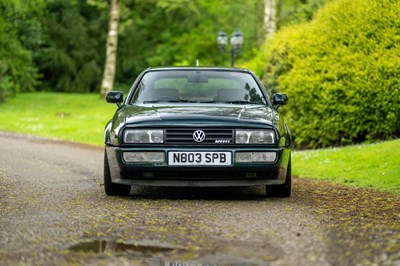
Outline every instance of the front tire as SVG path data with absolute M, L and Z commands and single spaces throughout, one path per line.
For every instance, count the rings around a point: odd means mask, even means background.
M 106 152 L 104 152 L 104 184 L 105 194 L 109 196 L 128 196 L 130 195 L 131 187 L 130 185 L 124 185 L 113 183 L 111 177 L 108 160 Z
M 266 186 L 267 194 L 268 197 L 276 197 L 283 198 L 290 197 L 291 195 L 292 176 L 291 171 L 291 159 L 289 159 L 286 178 L 285 183 L 281 185 L 272 185 Z

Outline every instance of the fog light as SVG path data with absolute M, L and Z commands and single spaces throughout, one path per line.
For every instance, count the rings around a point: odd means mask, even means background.
M 257 162 L 255 163 L 262 162 L 274 162 L 276 159 L 276 152 L 237 152 L 235 155 L 235 161 L 238 163 L 248 163 Z
M 165 157 L 163 152 L 124 152 L 123 154 L 123 158 L 125 162 L 130 163 L 158 163 L 165 162 Z

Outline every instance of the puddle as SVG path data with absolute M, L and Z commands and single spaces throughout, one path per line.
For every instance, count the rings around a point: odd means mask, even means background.
M 71 251 L 80 252 L 89 252 L 102 254 L 106 252 L 120 253 L 129 252 L 129 251 L 134 252 L 145 254 L 150 253 L 167 253 L 175 250 L 176 248 L 165 244 L 159 243 L 153 243 L 149 242 L 137 243 L 126 242 L 103 240 L 90 240 L 82 242 L 69 246 L 67 249 Z
M 214 266 L 231 265 L 226 263 L 221 264 L 215 263 L 208 263 L 191 260 L 189 261 L 181 260 L 183 261 L 175 261 L 170 259 L 164 260 L 174 251 L 188 252 L 186 251 L 188 250 L 180 246 L 173 246 L 173 245 L 152 240 L 146 240 L 138 242 L 128 241 L 127 242 L 106 240 L 102 239 L 98 240 L 92 240 L 84 240 L 73 245 L 67 246 L 67 250 L 75 252 L 81 252 L 99 254 L 108 254 L 111 252 L 113 255 L 122 256 L 129 254 L 135 258 L 140 258 L 142 263 L 145 262 L 145 265 L 170 266 L 199 266 L 210 265 Z M 217 253 L 217 257 L 211 257 L 210 261 L 231 259 L 231 257 L 225 257 L 226 255 Z M 233 262 L 237 259 L 235 256 Z M 243 263 L 244 265 L 248 265 L 248 263 Z M 251 262 L 249 265 L 253 265 Z M 237 265 L 233 263 L 232 265 Z M 265 265 L 264 263 L 260 265 Z

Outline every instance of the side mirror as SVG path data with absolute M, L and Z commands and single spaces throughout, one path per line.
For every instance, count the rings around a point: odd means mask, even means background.
M 112 91 L 107 93 L 106 98 L 107 103 L 115 103 L 119 106 L 117 107 L 121 107 L 121 103 L 123 102 L 123 93 L 119 91 Z
M 277 109 L 282 105 L 286 105 L 288 102 L 288 98 L 287 94 L 279 93 L 277 93 L 272 96 L 272 105 L 273 105 L 275 109 Z

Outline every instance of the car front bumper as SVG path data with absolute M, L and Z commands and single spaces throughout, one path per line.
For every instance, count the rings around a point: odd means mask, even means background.
M 238 186 L 271 185 L 279 185 L 285 182 L 291 150 L 283 147 L 273 148 L 211 148 L 205 148 L 197 149 L 194 151 L 222 152 L 231 152 L 234 159 L 236 152 L 276 152 L 276 158 L 274 162 L 268 163 L 236 163 L 232 158 L 232 164 L 228 166 L 214 166 L 210 165 L 192 166 L 173 166 L 168 164 L 168 152 L 175 151 L 179 151 L 183 152 L 188 151 L 192 152 L 194 149 L 188 147 L 146 148 L 118 147 L 106 145 L 106 150 L 110 171 L 111 178 L 113 183 L 128 185 L 159 186 L 180 186 L 203 187 Z M 165 152 L 165 162 L 153 163 L 126 163 L 123 158 L 123 152 Z

